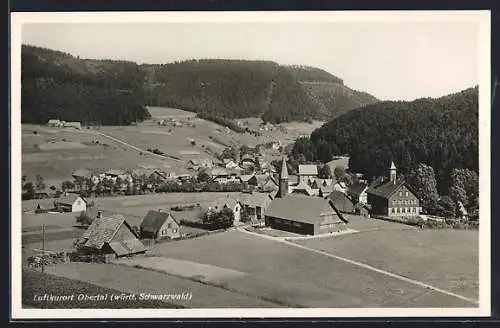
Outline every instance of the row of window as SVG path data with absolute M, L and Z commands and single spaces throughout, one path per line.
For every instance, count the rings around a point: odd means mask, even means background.
M 407 200 L 409 199 L 401 200 L 402 199 L 398 200 L 395 199 L 392 201 L 393 205 L 400 204 L 400 205 L 404 204 L 407 205 L 411 204 L 412 205 L 417 204 L 417 200 L 415 199 Z
M 163 230 L 162 233 L 162 235 L 167 235 L 168 231 L 169 230 Z M 177 233 L 178 229 L 177 228 L 173 228 L 175 229 L 172 229 L 172 233 Z
M 405 191 L 405 196 L 408 197 L 409 196 L 409 192 L 407 191 Z M 403 193 L 401 190 L 399 193 L 399 197 L 402 197 Z
M 391 208 L 391 212 L 392 214 L 401 213 L 417 213 L 417 208 L 415 207 L 407 207 L 409 208 L 403 207 L 405 208 Z

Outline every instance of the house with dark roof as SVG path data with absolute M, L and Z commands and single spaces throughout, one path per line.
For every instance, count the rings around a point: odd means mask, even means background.
M 371 214 L 385 216 L 417 216 L 421 213 L 420 200 L 407 184 L 402 179 L 397 179 L 396 168 L 393 162 L 389 172 L 389 180 L 385 177 L 380 177 L 374 180 L 369 186 L 367 190 L 367 199 L 368 203 L 371 207 Z
M 265 213 L 265 225 L 275 229 L 283 230 L 306 235 L 313 235 L 331 232 L 341 230 L 345 228 L 342 214 L 337 212 L 334 207 L 328 199 L 303 195 L 297 195 L 291 194 L 281 198 L 277 198 L 273 200 Z
M 328 195 L 327 199 L 329 199 L 332 203 L 335 208 L 342 213 L 355 213 L 355 204 L 351 198 L 347 195 L 346 194 L 339 191 L 334 190 Z
M 68 194 L 68 195 L 58 198 L 54 202 L 54 208 L 59 211 L 64 212 L 79 212 L 87 210 L 87 201 L 82 197 L 76 194 Z
M 346 193 L 356 202 L 354 203 L 360 202 L 366 204 L 367 204 L 367 193 L 368 185 L 365 183 L 360 182 L 356 182 L 347 188 Z
M 252 219 L 264 219 L 264 214 L 267 209 L 271 203 L 272 199 L 269 193 L 254 192 L 254 193 L 243 194 L 240 200 L 242 206 L 242 210 Z
M 171 239 L 177 238 L 181 237 L 181 230 L 179 222 L 169 213 L 161 211 L 154 211 L 152 210 L 147 213 L 142 222 L 140 226 L 140 232 L 141 238 L 148 238 L 157 240 L 166 238 Z
M 299 183 L 301 182 L 312 183 L 318 176 L 317 165 L 313 164 L 314 165 L 307 164 L 309 165 L 299 165 L 298 172 L 299 170 Z
M 146 248 L 123 216 L 117 215 L 112 217 L 103 217 L 95 219 L 89 227 L 77 241 L 78 247 L 80 251 L 91 254 L 107 255 L 111 254 L 118 257 L 128 256 L 145 252 Z
M 322 198 L 309 196 L 306 194 L 288 194 L 288 172 L 285 159 L 283 159 L 282 167 L 279 178 L 279 191 L 274 198 L 265 213 L 265 224 L 271 228 L 293 232 L 308 235 L 314 235 L 336 231 L 344 229 L 344 225 L 345 221 L 341 213 L 337 211 L 330 200 Z M 307 184 L 302 183 L 307 188 L 311 189 Z

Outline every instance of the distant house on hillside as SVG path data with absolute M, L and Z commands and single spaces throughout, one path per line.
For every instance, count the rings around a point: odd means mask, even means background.
M 85 211 L 87 208 L 87 201 L 83 198 L 75 194 L 70 195 L 59 198 L 54 201 L 54 206 L 58 211 L 67 212 L 78 212 Z
M 230 178 L 229 170 L 228 172 L 226 169 L 217 167 L 215 167 L 211 169 L 210 174 L 211 177 L 213 181 L 214 181 L 221 184 L 225 184 L 229 182 Z
M 116 181 L 117 178 L 120 178 L 122 180 L 132 180 L 131 174 L 130 174 L 124 170 L 120 169 L 110 169 L 104 173 L 105 177 L 114 180 L 112 181 Z
M 230 159 L 224 159 L 223 162 L 225 168 L 228 169 L 234 169 L 238 167 L 238 165 L 234 160 Z
M 412 192 L 407 184 L 402 180 L 397 179 L 395 163 L 392 163 L 389 175 L 389 180 L 385 177 L 380 177 L 374 180 L 367 189 L 367 196 L 368 204 L 371 206 L 372 214 L 376 215 L 391 216 L 418 216 L 421 210 L 420 201 L 416 195 Z
M 144 218 L 140 226 L 140 233 L 142 238 L 149 238 L 157 240 L 167 238 L 173 239 L 181 237 L 181 230 L 180 225 L 174 217 L 169 213 L 164 212 L 160 211 L 149 211 Z
M 89 227 L 77 241 L 80 250 L 89 254 L 110 255 L 118 257 L 128 256 L 145 252 L 146 248 L 138 238 L 138 237 L 126 220 L 121 216 L 103 217 L 95 219 Z
M 60 120 L 58 119 L 50 119 L 47 124 L 47 126 L 54 127 L 62 127 L 62 124 Z
M 64 122 L 63 125 L 64 128 L 72 128 L 80 130 L 81 128 L 81 123 L 79 122 Z
M 316 178 L 317 180 L 318 176 L 317 165 L 299 165 L 299 182 L 312 183 Z
M 216 213 L 221 211 L 225 208 L 226 208 L 230 209 L 233 213 L 234 217 L 234 222 L 239 222 L 241 218 L 241 204 L 239 201 L 232 197 L 228 195 L 225 196 L 227 197 L 223 197 L 219 198 L 212 202 L 208 208 L 208 213 Z

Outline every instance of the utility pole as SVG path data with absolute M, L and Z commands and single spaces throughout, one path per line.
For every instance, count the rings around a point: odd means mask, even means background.
M 44 264 L 45 246 L 45 225 L 42 225 L 42 258 L 41 262 L 42 266 L 42 270 L 41 268 L 42 274 L 44 271 Z

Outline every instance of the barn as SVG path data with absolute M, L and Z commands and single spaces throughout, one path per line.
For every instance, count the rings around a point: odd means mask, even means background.
M 282 198 L 277 198 L 272 201 L 265 214 L 265 225 L 274 229 L 283 230 L 305 235 L 314 235 L 342 230 L 345 228 L 344 221 L 342 214 L 337 212 L 331 202 L 327 199 L 297 194 L 289 194 Z
M 146 248 L 138 238 L 138 237 L 126 220 L 122 216 L 118 215 L 113 217 L 104 217 L 96 218 L 89 227 L 83 234 L 77 242 L 79 249 L 89 254 L 104 255 L 112 255 L 119 257 L 128 256 L 145 252 Z

